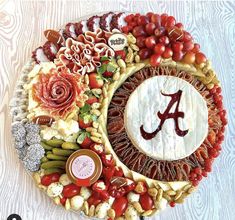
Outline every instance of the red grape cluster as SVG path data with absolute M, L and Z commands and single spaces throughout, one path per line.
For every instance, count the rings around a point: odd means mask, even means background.
M 137 41 L 136 45 L 140 48 L 139 55 L 142 60 L 150 58 L 150 64 L 153 66 L 159 66 L 163 57 L 165 59 L 171 58 L 175 61 L 179 61 L 188 64 L 198 64 L 205 63 L 207 60 L 206 56 L 200 52 L 200 45 L 193 42 L 193 38 L 188 32 L 184 30 L 182 23 L 176 23 L 174 16 L 169 16 L 165 13 L 161 15 L 150 12 L 145 15 L 135 14 L 130 14 L 124 18 L 127 23 L 128 24 L 121 29 L 125 33 L 133 32 L 131 33 L 136 37 Z

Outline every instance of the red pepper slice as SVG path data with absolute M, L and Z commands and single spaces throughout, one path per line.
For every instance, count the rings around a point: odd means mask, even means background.
M 101 200 L 100 195 L 100 194 L 96 192 L 93 192 L 91 196 L 89 197 L 87 201 L 90 207 L 92 205 L 96 206 L 103 201 Z
M 115 170 L 114 167 L 104 167 L 102 172 L 105 180 L 105 182 L 110 182 L 111 179 L 114 175 Z
M 110 196 L 114 197 L 115 198 L 119 198 L 125 195 L 126 193 L 125 188 L 123 187 L 119 187 L 119 188 L 115 185 L 111 185 L 109 188 L 108 192 Z
M 91 145 L 90 148 L 92 150 L 98 154 L 99 155 L 101 155 L 104 151 L 104 146 L 101 144 L 99 144 L 95 143 Z
M 92 189 L 94 191 L 100 193 L 103 191 L 106 191 L 107 189 L 107 187 L 104 181 L 102 180 L 98 180 L 97 182 L 93 184 Z
M 122 168 L 121 167 L 117 167 L 116 165 L 114 172 L 114 176 L 124 177 L 123 176 L 124 174 Z
M 132 180 L 128 178 L 126 178 L 127 180 L 127 185 L 124 187 L 126 192 L 129 192 L 135 189 L 136 185 L 136 183 Z
M 103 164 L 108 167 L 112 167 L 115 166 L 115 161 L 112 155 L 113 154 L 102 154 L 101 157 Z

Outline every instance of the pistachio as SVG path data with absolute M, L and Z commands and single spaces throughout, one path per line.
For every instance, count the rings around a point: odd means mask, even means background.
M 97 132 L 91 132 L 91 136 L 92 136 L 99 138 L 103 136 L 99 133 Z
M 120 72 L 118 71 L 116 72 L 115 72 L 113 76 L 113 80 L 116 81 L 120 78 Z
M 94 121 L 92 124 L 93 127 L 97 129 L 99 127 L 99 123 Z
M 102 90 L 104 98 L 105 97 L 107 97 L 107 89 L 103 86 Z
M 136 38 L 130 33 L 127 35 L 127 39 L 128 43 L 133 44 L 137 43 L 136 42 Z
M 96 143 L 102 143 L 102 140 L 101 139 L 94 136 L 91 136 L 91 140 L 95 142 Z
M 126 68 L 126 64 L 123 59 L 118 59 L 117 61 L 117 65 L 118 64 L 120 68 Z
M 87 127 L 86 130 L 88 132 L 97 132 L 97 129 L 92 127 Z
M 140 62 L 140 57 L 141 56 L 137 55 L 135 57 L 135 62 L 138 63 Z
M 89 85 L 89 77 L 87 73 L 84 78 L 85 84 Z
M 130 44 L 130 47 L 135 51 L 139 51 L 139 47 L 135 44 Z
M 97 94 L 95 95 L 99 95 L 102 94 L 102 90 L 98 88 L 94 89 L 91 89 L 92 93 Z
M 96 109 L 92 109 L 90 112 L 95 115 L 98 116 L 102 115 L 101 114 L 101 112 L 100 111 Z
M 101 105 L 102 104 L 96 102 L 91 105 L 92 109 L 99 109 Z

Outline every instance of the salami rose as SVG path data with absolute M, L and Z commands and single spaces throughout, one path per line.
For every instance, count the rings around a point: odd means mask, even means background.
M 50 73 L 44 74 L 46 73 L 40 73 L 38 82 L 33 85 L 33 96 L 34 100 L 38 102 L 42 108 L 47 109 L 50 113 L 54 115 L 58 115 L 62 117 L 66 116 L 67 112 L 71 111 L 79 101 L 81 99 L 84 89 L 85 91 L 85 87 L 80 81 L 80 76 L 76 76 L 70 73 L 66 69 L 59 73 L 55 70 L 51 70 Z

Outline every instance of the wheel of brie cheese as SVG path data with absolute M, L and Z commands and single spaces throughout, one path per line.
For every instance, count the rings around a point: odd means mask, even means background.
M 144 15 L 138 13 L 111 12 L 97 15 L 68 24 L 58 31 L 50 29 L 43 32 L 47 40 L 44 44 L 33 51 L 31 60 L 27 63 L 22 71 L 10 104 L 12 119 L 12 133 L 16 150 L 26 169 L 33 176 L 38 187 L 47 193 L 57 205 L 62 205 L 67 210 L 72 210 L 90 217 L 112 220 L 134 220 L 140 217 L 150 216 L 164 209 L 184 202 L 186 197 L 196 190 L 201 180 L 211 172 L 213 161 L 219 156 L 227 122 L 219 80 L 208 59 L 200 50 L 200 46 L 184 28 L 182 23 L 177 23 L 174 17 L 166 14 L 158 14 L 150 12 Z

